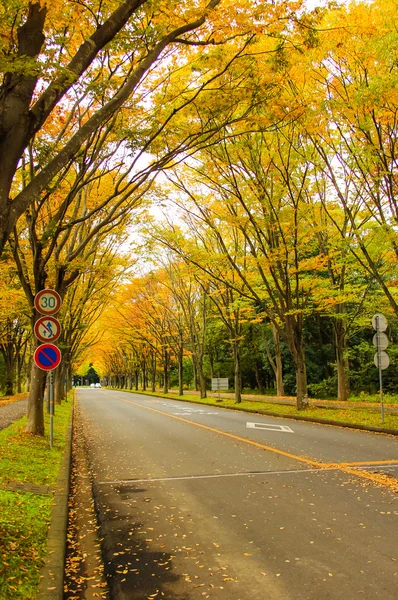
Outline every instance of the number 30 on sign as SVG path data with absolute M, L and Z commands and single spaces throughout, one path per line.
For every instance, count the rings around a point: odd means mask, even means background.
M 37 311 L 41 314 L 47 316 L 56 314 L 59 310 L 61 306 L 62 302 L 60 295 L 55 290 L 49 289 L 44 289 L 37 293 L 34 300 L 34 305 Z

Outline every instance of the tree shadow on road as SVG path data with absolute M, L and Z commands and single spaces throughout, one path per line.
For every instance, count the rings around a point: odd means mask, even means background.
M 149 490 L 133 483 L 125 484 L 99 486 L 94 492 L 101 533 L 104 562 L 112 600 L 143 600 L 159 598 L 167 598 L 167 600 L 190 600 L 190 593 L 176 591 L 176 587 L 181 590 L 183 576 L 175 572 L 173 565 L 174 556 L 166 546 L 166 540 L 155 532 L 157 510 L 161 508 L 153 505 Z

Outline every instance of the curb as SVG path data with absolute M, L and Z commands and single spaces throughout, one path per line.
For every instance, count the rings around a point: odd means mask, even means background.
M 71 463 L 74 413 L 74 397 L 73 399 L 73 406 L 70 420 L 66 436 L 65 450 L 61 465 L 60 471 L 55 488 L 54 499 L 47 541 L 47 554 L 46 561 L 40 572 L 41 579 L 39 585 L 37 600 L 63 600 L 63 589 L 66 546 L 66 536 L 68 520 L 68 505 L 70 482 Z
M 391 435 L 398 436 L 398 429 L 393 429 L 350 423 L 328 419 L 324 419 L 302 415 L 284 415 L 271 411 L 267 411 L 260 409 L 250 410 L 233 406 L 225 407 L 218 403 L 211 404 L 205 403 L 209 406 L 214 406 L 228 410 L 233 410 L 242 412 L 266 415 L 282 419 L 289 419 L 298 421 L 302 421 L 347 428 L 386 434 Z M 199 400 L 186 399 L 180 398 L 171 398 L 160 393 L 144 392 L 144 395 L 169 399 L 179 401 L 183 401 L 203 405 Z M 107 388 L 110 389 L 136 394 L 140 394 L 140 391 L 130 390 L 124 390 L 117 388 Z

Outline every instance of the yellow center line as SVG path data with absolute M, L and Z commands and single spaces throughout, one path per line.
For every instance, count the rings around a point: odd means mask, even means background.
M 234 435 L 212 427 L 207 426 L 197 422 L 150 407 L 128 400 L 119 396 L 112 396 L 126 403 L 175 419 L 230 438 L 271 452 L 310 465 L 315 468 L 329 470 L 335 469 L 359 477 L 370 480 L 375 483 L 392 487 L 396 491 L 398 491 L 397 482 L 386 478 L 386 476 L 365 472 L 361 469 L 355 469 L 354 467 L 369 465 L 390 464 L 398 464 L 398 460 L 374 461 L 346 463 L 324 463 L 283 451 L 249 439 Z
M 393 459 L 391 460 L 367 461 L 361 462 L 357 462 L 339 463 L 340 466 L 345 467 L 365 466 L 389 464 L 393 465 L 394 464 L 398 464 L 398 460 Z
M 141 408 L 143 408 L 151 411 L 186 423 L 191 424 L 206 430 L 214 432 L 233 439 L 239 441 L 252 445 L 259 448 L 267 450 L 272 452 L 310 465 L 316 468 L 318 468 L 325 465 L 316 461 L 295 455 L 251 440 L 246 438 L 241 437 L 196 422 L 150 407 L 144 406 L 142 405 L 118 396 L 113 396 L 125 402 Z

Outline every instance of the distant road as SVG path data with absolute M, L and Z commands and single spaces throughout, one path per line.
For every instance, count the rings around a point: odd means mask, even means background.
M 113 600 L 145 600 L 149 598 L 171 600 L 338 600 L 344 599 L 395 600 L 398 596 L 398 496 L 388 484 L 398 472 L 398 439 L 389 436 L 282 419 L 103 389 L 79 389 L 78 400 L 94 477 L 94 487 L 104 541 L 104 552 Z

